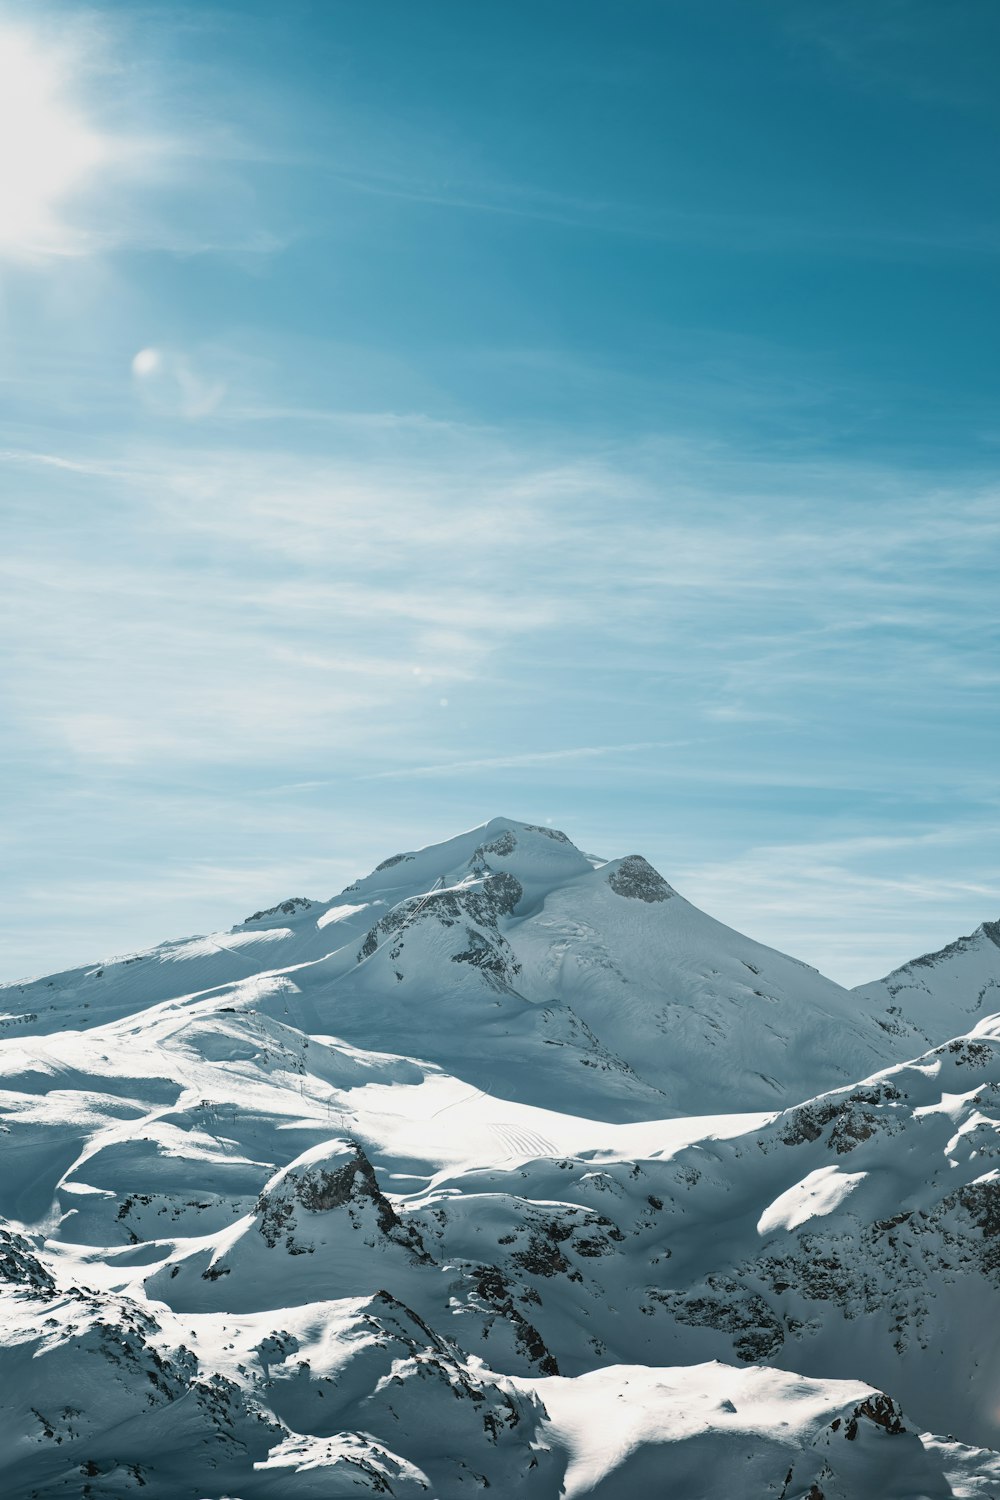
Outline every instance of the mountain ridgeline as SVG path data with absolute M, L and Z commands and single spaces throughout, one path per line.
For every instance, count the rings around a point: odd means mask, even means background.
M 230 929 L 0 989 L 0 1492 L 6 1497 L 274 1497 L 529 1495 L 579 1497 L 762 1495 L 788 1500 L 891 1500 L 1000 1494 L 1000 1361 L 990 1332 L 1000 1289 L 1000 923 L 852 992 L 699 912 L 638 854 L 597 861 L 551 828 L 499 819 L 440 844 L 393 856 L 329 901 L 290 897 Z

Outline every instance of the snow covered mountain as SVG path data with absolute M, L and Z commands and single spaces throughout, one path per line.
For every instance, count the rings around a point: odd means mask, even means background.
M 638 854 L 605 863 L 589 859 L 556 830 L 501 819 L 424 851 L 394 856 L 328 903 L 292 898 L 234 928 L 0 991 L 0 1035 L 24 1035 L 101 1025 L 166 1000 L 227 988 L 245 998 L 253 975 L 254 1008 L 303 1030 L 424 1057 L 505 1096 L 620 1120 L 779 1107 L 908 1055 L 901 1026 L 885 1018 L 883 997 L 851 994 L 809 967 L 726 928 L 685 901 Z
M 221 932 L 0 990 L 0 1493 L 12 1500 L 61 1495 L 195 1497 L 530 1494 L 540 1497 L 778 1495 L 785 1500 L 889 1500 L 1000 1494 L 999 1362 L 990 1328 L 1000 1273 L 1000 1033 L 1000 948 L 994 926 L 853 993 L 698 912 L 638 855 L 598 862 L 551 829 L 499 819 L 440 845 L 394 857 L 327 903 L 295 897 Z
M 910 1052 L 940 1039 L 942 1025 L 958 1034 L 1000 1009 L 1000 921 L 986 921 L 971 935 L 962 937 L 941 950 L 918 957 L 882 979 L 853 991 L 864 1008 L 870 1008 L 882 1025 L 904 1040 Z

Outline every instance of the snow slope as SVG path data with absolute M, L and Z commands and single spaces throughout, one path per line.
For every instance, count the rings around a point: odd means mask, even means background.
M 918 957 L 882 979 L 863 986 L 854 991 L 861 1005 L 879 1018 L 882 1025 L 905 1042 L 908 1051 L 915 1051 L 940 1039 L 942 1024 L 958 1035 L 1000 1008 L 1000 921 L 986 921 L 972 934 L 960 938 L 939 951 Z
M 286 901 L 229 931 L 0 990 L 0 1494 L 180 1497 L 517 1494 L 571 1497 L 769 1495 L 789 1500 L 891 1500 L 1000 1494 L 1000 1434 L 993 1328 L 1000 1264 L 1000 1018 L 987 1016 L 991 929 L 853 993 L 690 907 L 641 857 L 592 861 L 557 832 L 500 819 L 443 844 L 394 858 L 329 902 Z

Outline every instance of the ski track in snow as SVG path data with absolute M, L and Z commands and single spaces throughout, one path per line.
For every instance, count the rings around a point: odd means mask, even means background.
M 554 1154 L 555 1149 L 552 1143 L 538 1133 L 520 1129 L 501 1124 L 494 1124 L 489 1127 L 507 1152 L 508 1156 L 515 1158 L 529 1158 Z

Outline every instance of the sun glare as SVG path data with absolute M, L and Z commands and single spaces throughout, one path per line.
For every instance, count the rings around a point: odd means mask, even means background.
M 102 161 L 106 150 L 99 135 L 90 129 L 70 97 L 70 68 L 64 56 L 48 55 L 26 33 L 0 28 L 0 253 L 31 255 L 64 251 L 71 248 L 71 238 L 57 211 L 64 201 Z

